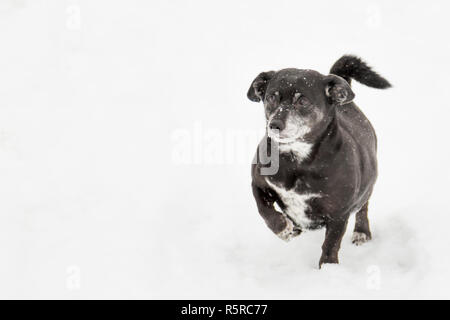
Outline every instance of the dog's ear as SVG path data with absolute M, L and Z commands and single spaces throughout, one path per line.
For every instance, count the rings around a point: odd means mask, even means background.
M 267 86 L 268 83 L 275 73 L 274 71 L 271 71 L 267 72 L 263 72 L 258 75 L 253 81 L 248 91 L 247 95 L 248 99 L 255 102 L 259 102 L 263 99 Z
M 325 93 L 331 104 L 336 105 L 343 105 L 352 102 L 355 96 L 350 86 L 346 80 L 338 76 L 332 74 L 325 77 Z

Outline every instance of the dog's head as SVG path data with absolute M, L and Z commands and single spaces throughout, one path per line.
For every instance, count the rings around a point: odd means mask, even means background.
M 250 86 L 247 96 L 251 101 L 258 102 L 263 101 L 267 123 L 267 134 L 281 143 L 288 143 L 299 139 L 304 140 L 314 139 L 315 135 L 323 130 L 328 124 L 334 108 L 352 101 L 354 94 L 346 80 L 336 75 L 324 75 L 312 70 L 284 69 L 277 72 L 273 71 L 260 73 Z

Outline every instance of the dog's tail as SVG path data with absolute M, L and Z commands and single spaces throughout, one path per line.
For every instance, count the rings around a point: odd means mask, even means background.
M 345 55 L 335 62 L 330 71 L 331 74 L 337 75 L 343 78 L 350 84 L 352 78 L 361 83 L 370 87 L 381 89 L 385 89 L 391 87 L 391 85 L 389 82 L 374 71 L 363 61 L 359 58 L 355 56 L 349 55 Z

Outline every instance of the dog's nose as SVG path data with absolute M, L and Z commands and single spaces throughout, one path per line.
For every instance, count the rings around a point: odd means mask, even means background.
M 271 130 L 275 130 L 282 131 L 284 128 L 285 127 L 283 122 L 280 120 L 272 120 L 270 124 L 269 123 L 269 127 Z

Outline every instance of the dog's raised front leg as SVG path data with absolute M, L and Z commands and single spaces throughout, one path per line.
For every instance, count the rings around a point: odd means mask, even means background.
M 254 184 L 252 184 L 253 195 L 254 195 L 260 215 L 262 216 L 266 223 L 269 228 L 278 236 L 283 240 L 288 241 L 292 238 L 300 234 L 300 231 L 295 229 L 293 222 L 282 213 L 275 211 L 274 204 L 277 199 L 267 191 L 260 188 Z
M 343 236 L 346 230 L 348 219 L 348 215 L 347 217 L 335 220 L 331 220 L 327 221 L 326 229 L 326 233 L 324 242 L 322 246 L 322 255 L 320 259 L 319 268 L 325 263 L 334 264 L 339 263 L 338 254 Z

